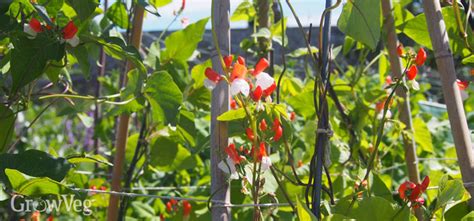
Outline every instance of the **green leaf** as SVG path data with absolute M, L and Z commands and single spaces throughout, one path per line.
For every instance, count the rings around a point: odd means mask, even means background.
M 394 18 L 395 22 L 395 26 L 398 27 L 403 25 L 408 21 L 414 18 L 413 14 L 409 11 L 401 6 L 401 4 L 395 4 L 393 8 Z
M 297 114 L 302 116 L 306 119 L 308 119 L 314 115 L 315 114 L 315 110 L 313 106 L 314 105 L 307 105 L 309 104 L 313 104 L 313 95 L 312 91 L 307 91 L 299 94 L 293 97 L 287 101 L 289 105 L 291 105 Z
M 87 49 L 84 45 L 79 45 L 79 46 L 69 49 L 69 51 L 77 60 L 79 67 L 86 78 L 89 78 L 90 76 L 91 71 L 91 67 L 89 59 L 89 53 Z
M 327 216 L 322 219 L 324 221 L 342 221 L 351 220 L 350 218 L 340 214 L 334 214 Z
M 58 82 L 60 74 L 61 74 L 64 68 L 65 67 L 61 67 L 64 65 L 63 61 L 51 61 L 50 65 L 46 66 L 45 73 L 48 78 L 50 81 L 55 83 Z
M 68 162 L 73 164 L 84 163 L 101 163 L 109 166 L 113 166 L 113 164 L 109 162 L 106 158 L 102 156 L 97 154 L 95 155 L 82 154 L 80 155 L 72 155 L 67 157 Z
M 255 37 L 270 38 L 272 36 L 271 31 L 267 28 L 260 28 L 257 32 L 251 35 L 251 37 Z
M 474 55 L 472 55 L 467 57 L 466 57 L 462 59 L 462 63 L 465 64 L 474 64 Z
M 372 182 L 370 190 L 376 196 L 382 197 L 383 198 L 387 200 L 393 200 L 392 196 L 392 192 L 390 190 L 385 184 L 382 180 L 377 174 L 373 174 L 372 178 Z
M 468 203 L 468 201 L 464 201 L 460 202 L 451 207 L 445 212 L 444 217 L 446 221 L 455 221 L 462 220 L 463 216 L 470 217 L 465 215 L 468 214 L 469 214 L 470 210 Z M 474 220 L 474 214 L 471 215 L 472 219 L 470 220 Z
M 123 29 L 127 29 L 129 24 L 128 15 L 127 10 L 125 4 L 120 1 L 118 1 L 113 4 L 110 7 L 107 11 L 106 16 L 116 25 Z
M 474 211 L 471 211 L 471 212 L 462 218 L 461 221 L 470 221 L 474 220 Z
M 12 110 L 2 105 L 0 105 L 0 153 L 7 151 L 8 145 L 9 145 L 13 135 L 15 126 L 15 116 Z
M 28 14 L 32 13 L 34 11 L 34 7 L 32 5 L 29 0 L 12 0 L 14 1 L 10 2 L 9 10 L 8 14 L 15 15 L 19 14 L 20 13 L 20 9 L 22 6 L 23 12 L 23 13 Z
M 150 4 L 154 6 L 156 8 L 162 7 L 166 5 L 167 5 L 173 1 L 171 0 L 149 0 Z
M 150 102 L 152 109 L 164 115 L 167 123 L 176 123 L 176 117 L 179 112 L 178 108 L 180 107 L 183 101 L 183 95 L 179 88 L 175 83 L 170 75 L 167 72 L 162 71 L 151 74 L 153 75 L 147 80 L 147 84 L 145 90 L 145 95 Z
M 176 157 L 178 150 L 178 144 L 168 137 L 162 136 L 160 136 L 151 142 L 151 155 L 156 157 L 151 158 L 151 164 L 156 167 L 164 167 L 169 165 L 173 163 L 175 157 Z
M 101 38 L 89 35 L 81 35 L 81 41 L 85 42 L 89 42 L 97 44 L 104 46 L 104 50 L 108 53 L 123 59 L 127 59 L 132 62 L 135 67 L 139 72 L 139 76 L 137 80 L 137 86 L 135 90 L 135 94 L 140 94 L 143 82 L 143 80 L 147 74 L 147 70 L 138 51 L 135 47 L 131 46 L 127 46 L 123 40 L 117 37 L 113 37 Z
M 10 198 L 10 195 L 5 192 L 4 188 L 5 188 L 3 183 L 0 183 L 0 202 L 4 201 Z
M 174 139 L 170 137 L 161 136 L 151 141 L 151 155 L 156 157 L 152 158 L 150 164 L 162 171 L 166 171 L 164 172 L 172 171 L 189 169 L 194 168 L 200 163 L 197 156 L 190 153 L 187 149 L 183 147 L 179 144 Z
M 414 118 L 413 121 L 414 135 L 416 143 L 421 149 L 422 150 L 431 153 L 433 152 L 433 146 L 431 134 L 425 122 L 420 118 Z
M 14 184 L 12 187 L 16 194 L 31 196 L 54 195 L 58 195 L 68 190 L 66 186 L 56 181 L 46 177 L 42 178 L 33 178 L 27 179 L 22 173 L 17 170 L 9 169 L 5 169 L 5 173 L 8 178 L 10 182 Z
M 462 181 L 458 180 L 448 180 L 443 184 L 439 184 L 438 195 L 436 203 L 436 209 L 442 208 L 442 207 L 446 206 L 449 202 L 454 201 L 460 200 L 462 198 L 465 191 Z
M 459 32 L 454 13 L 453 7 L 443 7 L 441 11 L 446 27 L 447 33 L 449 37 L 449 42 L 451 50 L 455 53 L 464 56 L 470 54 L 468 49 L 465 46 L 464 40 Z M 407 21 L 405 25 L 401 27 L 401 31 L 417 43 L 427 48 L 432 49 L 431 39 L 428 31 L 425 14 L 421 13 L 411 20 Z M 472 30 L 468 28 L 467 32 L 468 36 L 472 36 Z M 474 43 L 474 39 L 469 37 L 469 41 L 471 45 Z
M 198 89 L 194 89 L 189 92 L 188 96 L 186 96 L 186 101 L 190 102 L 195 108 L 202 109 L 208 111 L 210 110 L 211 92 L 210 90 L 204 87 L 199 87 Z
M 144 219 L 147 218 L 153 220 L 155 220 L 150 218 L 156 217 L 155 216 L 155 212 L 153 208 L 149 205 L 139 201 L 133 201 L 131 204 L 134 212 L 137 216 L 135 217 Z
M 196 127 L 194 122 L 195 118 L 195 117 L 194 113 L 183 109 L 181 109 L 180 112 L 179 121 L 177 127 L 177 133 L 186 141 L 189 146 L 194 146 L 196 145 L 195 141 L 196 133 Z
M 297 58 L 303 56 L 308 55 L 308 51 L 307 47 L 301 47 L 303 48 L 298 48 L 293 51 L 292 52 L 287 54 L 288 57 Z M 318 51 L 319 50 L 315 47 L 311 47 L 311 53 L 317 53 Z
M 165 48 L 161 55 L 161 60 L 164 62 L 173 59 L 177 60 L 186 61 L 193 53 L 196 49 L 198 44 L 202 39 L 205 29 L 205 27 L 209 19 L 210 18 L 204 18 L 195 23 L 188 25 L 184 30 L 176 31 L 169 35 L 165 40 Z
M 136 97 L 134 93 L 138 91 L 142 86 L 142 82 L 139 82 L 139 78 L 140 74 L 139 74 L 137 69 L 133 69 L 127 73 L 128 81 L 126 87 L 121 91 L 120 96 L 122 101 L 129 101 L 128 103 L 114 106 L 111 111 L 107 112 L 107 116 L 116 116 L 123 113 L 131 114 L 131 113 L 139 111 L 144 108 L 145 98 L 141 96 Z
M 129 165 L 131 163 L 137 147 L 139 135 L 139 133 L 135 133 L 135 134 L 130 135 L 127 140 L 126 149 L 126 156 L 125 154 L 126 161 Z M 146 159 L 143 157 L 137 161 L 136 167 L 139 168 L 143 165 Z
M 64 0 L 40 0 L 37 2 L 41 5 L 44 5 L 46 9 L 48 14 L 52 15 L 54 17 L 62 7 L 64 3 Z
M 241 108 L 234 110 L 230 110 L 224 113 L 217 117 L 217 120 L 222 121 L 231 121 L 245 118 L 246 114 L 244 109 L 242 108 Z
M 191 73 L 192 78 L 194 81 L 194 85 L 193 87 L 197 89 L 198 88 L 203 87 L 205 78 L 206 78 L 204 72 L 205 74 L 205 69 L 209 67 L 212 67 L 212 63 L 210 59 L 209 59 L 204 62 L 196 65 L 192 68 Z
M 390 202 L 381 197 L 373 196 L 375 197 L 365 198 L 359 203 L 359 207 L 355 208 L 351 216 L 359 220 L 392 220 L 392 218 L 396 212 L 392 206 Z
M 14 46 L 12 50 L 12 55 L 10 63 L 11 67 L 12 83 L 12 91 L 16 92 L 24 86 L 41 76 L 49 59 L 58 61 L 62 59 L 65 52 L 64 50 L 65 44 L 61 44 L 57 39 L 52 39 L 45 33 L 39 33 L 35 39 L 29 39 L 25 36 L 21 36 L 17 38 L 13 38 L 12 42 Z
M 94 12 L 99 5 L 98 1 L 96 0 L 67 0 L 67 2 L 76 12 L 79 18 L 79 19 L 83 21 L 88 19 Z
M 288 42 L 288 38 L 286 34 L 287 20 L 287 18 L 283 18 L 285 19 L 281 19 L 270 27 L 270 29 L 272 40 L 281 45 L 286 46 Z M 283 42 L 282 33 L 284 36 L 285 42 Z M 282 23 L 283 21 L 283 25 L 284 29 L 282 29 Z
M 5 179 L 3 171 L 8 168 L 9 169 L 14 169 L 19 171 L 30 176 L 41 177 L 47 177 L 57 181 L 62 181 L 72 166 L 66 159 L 62 158 L 57 158 L 53 157 L 47 153 L 39 150 L 30 149 L 18 154 L 13 154 L 5 153 L 0 155 L 0 179 Z
M 359 0 L 357 1 L 349 1 L 344 5 L 343 10 L 340 17 L 338 21 L 338 26 L 341 31 L 347 35 L 362 43 L 363 43 L 373 50 L 375 49 L 379 40 L 380 36 L 381 27 L 380 18 L 380 1 L 376 0 Z
M 256 13 L 255 9 L 253 5 L 250 1 L 246 0 L 239 4 L 239 5 L 235 10 L 232 15 L 231 20 L 232 22 L 239 21 L 251 21 L 255 17 Z
M 299 199 L 300 198 L 296 198 L 297 202 L 297 214 L 300 221 L 316 221 L 317 219 L 312 213 L 306 205 L 307 204 L 302 203 Z

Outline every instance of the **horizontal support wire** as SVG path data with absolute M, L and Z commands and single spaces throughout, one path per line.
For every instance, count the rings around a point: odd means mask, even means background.
M 129 189 L 128 188 L 124 188 L 124 190 L 133 190 L 131 191 L 138 190 L 157 191 L 164 190 L 172 190 L 189 189 L 210 189 L 210 186 L 179 186 L 177 187 L 133 187 Z
M 209 199 L 187 197 L 169 196 L 164 196 L 148 194 L 125 192 L 110 191 L 102 190 L 92 189 L 70 188 L 74 191 L 88 193 L 99 194 L 118 195 L 119 196 L 135 198 L 136 197 L 144 197 L 149 198 L 171 200 L 171 199 L 180 200 L 184 200 L 198 202 L 209 202 Z M 249 204 L 233 204 L 218 200 L 210 200 L 211 203 L 213 203 L 212 207 L 230 207 L 234 208 L 251 207 L 289 207 L 292 206 L 288 203 L 271 203 Z M 146 189 L 151 190 L 156 190 L 179 189 L 184 187 L 145 187 L 143 188 L 132 188 L 132 190 L 142 190 Z M 474 186 L 474 182 L 466 182 L 468 183 L 463 183 L 464 187 L 470 187 Z M 439 186 L 432 186 L 427 188 L 427 190 L 435 190 L 439 189 Z M 202 186 L 187 186 L 193 188 L 200 188 Z M 399 194 L 396 191 L 391 194 Z M 208 188 L 208 186 L 204 186 L 201 188 Z
M 173 199 L 178 200 L 184 200 L 198 202 L 209 202 L 209 199 L 197 198 L 186 197 L 168 196 L 163 196 L 147 194 L 135 193 L 127 192 L 107 191 L 103 190 L 85 189 L 75 188 L 71 188 L 73 191 L 89 193 L 101 194 L 116 195 L 126 197 L 131 197 L 133 198 L 138 197 L 142 197 L 160 199 L 165 199 L 169 200 Z M 272 203 L 250 204 L 230 204 L 223 201 L 217 200 L 210 200 L 214 205 L 211 207 L 253 207 L 257 206 L 260 207 L 288 207 L 291 205 L 288 203 Z

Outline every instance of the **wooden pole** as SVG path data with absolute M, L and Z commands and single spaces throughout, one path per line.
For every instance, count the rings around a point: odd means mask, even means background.
M 114 164 L 112 176 L 111 191 L 121 191 L 121 183 L 122 177 L 126 143 L 127 143 L 130 114 L 121 114 L 119 117 L 116 139 L 116 152 L 114 160 Z M 142 36 L 142 29 L 144 13 L 144 8 L 137 4 L 134 13 L 132 30 L 131 41 L 132 46 L 133 46 L 139 50 L 140 48 Z M 118 214 L 119 196 L 115 195 L 110 195 L 108 210 L 107 221 L 116 221 L 118 218 Z M 127 71 L 135 68 L 129 63 L 127 67 Z M 125 73 L 125 75 L 123 84 L 126 84 L 127 78 Z
M 412 119 L 411 115 L 410 98 L 406 91 L 400 87 L 396 92 L 397 96 L 403 98 L 403 101 L 399 103 L 399 107 L 400 113 L 399 117 L 401 122 L 405 124 L 405 129 L 410 135 L 409 137 L 403 136 L 405 155 L 405 161 L 407 165 L 409 180 L 415 183 L 420 183 L 420 179 L 418 167 L 418 161 L 416 153 L 416 143 L 413 134 L 414 132 Z M 386 46 L 389 53 L 389 59 L 391 70 L 391 76 L 395 79 L 399 79 L 402 75 L 403 69 L 401 60 L 398 55 L 397 50 L 397 45 L 399 44 L 395 30 L 395 25 L 392 10 L 391 0 L 382 0 L 382 9 L 385 20 L 384 26 L 387 36 Z M 419 220 L 423 220 L 423 213 L 421 208 L 415 210 L 416 216 Z
M 474 157 L 472 149 L 473 145 L 470 138 L 470 134 L 459 89 L 456 82 L 456 73 L 453 58 L 449 44 L 449 38 L 447 33 L 446 26 L 441 13 L 441 9 L 439 1 L 431 0 L 424 0 L 423 6 L 426 17 L 427 24 L 439 73 L 441 78 L 442 87 L 449 118 L 450 124 L 462 177 L 464 183 L 470 182 L 474 182 Z M 471 196 L 474 196 L 474 186 L 465 186 Z M 469 202 L 471 209 L 474 209 L 474 197 Z
M 218 164 L 223 158 L 224 149 L 228 144 L 228 127 L 227 123 L 218 121 L 216 117 L 229 110 L 229 88 L 226 82 L 220 81 L 216 87 L 212 92 L 211 105 L 211 139 L 210 143 L 211 147 L 211 191 L 213 195 L 213 200 L 223 201 L 226 203 L 230 203 L 230 191 L 226 175 L 223 171 L 218 168 Z M 218 44 L 218 45 L 213 52 L 212 59 L 213 69 L 219 73 L 223 74 L 222 64 L 216 48 L 220 49 L 222 54 L 226 55 L 230 54 L 230 0 L 212 0 L 213 7 L 212 8 L 214 16 L 212 21 Z M 221 206 L 217 207 L 212 206 L 212 220 L 217 221 L 226 221 L 231 220 L 230 208 Z

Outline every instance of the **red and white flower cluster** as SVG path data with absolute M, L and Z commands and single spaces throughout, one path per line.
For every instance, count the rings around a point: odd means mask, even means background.
M 233 65 L 234 55 L 224 56 L 225 69 L 225 75 L 220 75 L 210 67 L 205 70 L 205 74 L 207 78 L 204 82 L 204 85 L 211 90 L 216 86 L 219 81 L 224 80 L 228 82 L 230 86 L 230 92 L 231 96 L 236 96 L 240 94 L 246 97 L 250 95 L 253 100 L 257 101 L 263 98 L 268 98 L 276 88 L 276 86 L 274 78 L 264 71 L 269 65 L 268 61 L 264 58 L 259 60 L 254 69 L 247 69 L 244 58 L 240 56 L 237 57 L 237 60 Z M 254 79 L 248 78 L 248 76 L 254 77 Z M 253 81 L 255 84 L 255 90 L 254 87 Z
M 77 33 L 78 29 L 73 22 L 74 21 L 69 21 L 66 26 L 61 29 L 61 33 L 60 38 L 61 41 L 65 41 L 73 47 L 75 47 L 80 43 L 80 39 L 77 37 Z M 45 31 L 52 31 L 55 29 L 49 25 L 44 25 L 38 20 L 32 17 L 28 24 L 24 24 L 23 31 L 28 34 L 28 38 L 32 39 L 36 38 L 37 34 L 38 34 Z
M 276 90 L 276 84 L 274 78 L 264 71 L 268 68 L 269 62 L 264 58 L 260 59 L 253 69 L 248 69 L 244 57 L 230 55 L 223 58 L 224 70 L 224 74 L 220 75 L 211 68 L 207 68 L 204 73 L 206 77 L 204 84 L 209 89 L 214 89 L 219 82 L 224 81 L 229 85 L 230 99 L 230 105 L 233 109 L 242 108 L 246 109 L 247 122 L 249 126 L 242 132 L 245 133 L 249 145 L 245 145 L 248 149 L 243 145 L 237 149 L 235 144 L 231 143 L 225 150 L 227 157 L 219 163 L 218 167 L 226 173 L 230 174 L 230 179 L 238 179 L 243 176 L 244 180 L 248 180 L 248 172 L 254 170 L 252 166 L 247 166 L 249 162 L 254 165 L 258 165 L 258 171 L 262 173 L 268 170 L 272 164 L 271 160 L 267 153 L 267 148 L 272 142 L 276 142 L 280 140 L 283 134 L 283 130 L 279 116 L 271 115 L 265 115 L 263 111 L 266 105 L 263 102 L 271 103 L 271 94 Z M 264 118 L 272 119 L 273 123 L 270 127 Z

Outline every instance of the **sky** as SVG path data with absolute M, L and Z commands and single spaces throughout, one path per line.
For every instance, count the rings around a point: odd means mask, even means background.
M 324 9 L 325 1 L 323 0 L 290 0 L 293 6 L 298 14 L 303 26 L 308 26 L 311 22 L 315 26 L 319 26 L 319 19 Z M 161 17 L 157 17 L 151 14 L 147 14 L 144 23 L 144 31 L 155 31 L 164 29 L 174 18 L 173 12 L 178 11 L 181 6 L 181 0 L 173 0 L 170 4 L 158 9 L 158 11 L 161 15 Z M 188 18 L 190 23 L 195 22 L 203 18 L 210 16 L 211 12 L 211 0 L 187 0 L 185 9 L 180 17 Z M 297 24 L 284 0 L 282 0 L 285 17 L 288 17 L 288 26 L 293 27 L 297 26 Z M 333 12 L 331 21 L 332 25 L 336 25 L 340 13 L 342 8 L 342 5 Z M 246 22 L 231 22 L 231 28 L 246 28 L 247 26 Z M 231 4 L 231 14 L 243 0 L 230 0 Z M 170 30 L 182 29 L 182 25 L 179 18 L 170 28 Z M 208 28 L 210 28 L 210 23 L 208 23 Z

